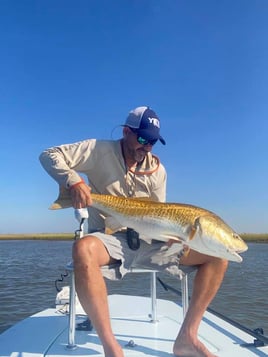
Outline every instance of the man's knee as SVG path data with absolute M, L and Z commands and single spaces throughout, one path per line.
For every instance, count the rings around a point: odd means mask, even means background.
M 96 255 L 97 247 L 99 243 L 97 238 L 93 236 L 85 236 L 84 238 L 80 239 L 77 240 L 73 245 L 73 250 L 72 252 L 74 261 L 80 261 L 86 258 L 88 259 L 92 256 Z
M 217 257 L 211 256 L 207 256 L 207 258 L 203 264 L 207 266 L 208 268 L 213 270 L 215 273 L 216 274 L 220 274 L 218 275 L 223 276 L 225 273 L 228 267 L 228 260 Z
M 108 264 L 111 262 L 111 258 L 103 242 L 97 237 L 88 235 L 76 241 L 73 246 L 73 259 L 75 267 L 82 266 L 80 265 L 87 266 L 96 265 L 100 267 Z

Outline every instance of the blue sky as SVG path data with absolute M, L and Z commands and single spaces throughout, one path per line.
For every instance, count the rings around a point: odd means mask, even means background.
M 121 128 L 117 126 L 123 123 L 129 110 L 141 105 L 149 105 L 157 112 L 161 120 L 161 132 L 168 145 L 155 144 L 154 152 L 160 157 L 168 172 L 168 201 L 191 203 L 214 211 L 239 232 L 268 232 L 267 207 L 268 102 L 267 98 L 268 68 L 268 0 L 202 0 L 74 0 L 51 0 L 41 1 L 0 0 L 0 110 L 1 206 L 0 233 L 55 232 L 71 232 L 77 227 L 71 209 L 56 212 L 47 210 L 57 194 L 57 185 L 39 165 L 38 156 L 47 147 L 89 138 L 121 138 Z

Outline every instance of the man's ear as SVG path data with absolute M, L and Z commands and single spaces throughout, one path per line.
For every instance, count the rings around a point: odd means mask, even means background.
M 131 129 L 130 128 L 125 126 L 124 128 L 123 126 L 123 136 L 125 137 L 129 136 L 128 135 L 131 131 Z

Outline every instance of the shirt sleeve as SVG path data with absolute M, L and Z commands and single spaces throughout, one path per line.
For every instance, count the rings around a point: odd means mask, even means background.
M 43 167 L 51 177 L 55 179 L 59 184 L 67 188 L 71 187 L 74 184 L 82 180 L 77 171 L 82 173 L 89 169 L 90 169 L 90 157 L 96 143 L 96 139 L 91 139 L 71 144 L 67 144 L 50 148 L 43 151 L 40 156 L 39 159 Z

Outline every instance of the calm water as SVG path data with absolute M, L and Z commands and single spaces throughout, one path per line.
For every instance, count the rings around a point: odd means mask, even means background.
M 29 241 L 0 241 L 0 333 L 18 321 L 45 308 L 54 306 L 56 291 L 54 283 L 65 270 L 65 265 L 70 259 L 72 241 Z M 252 329 L 262 327 L 268 336 L 268 311 L 267 294 L 268 280 L 267 276 L 268 266 L 268 244 L 249 244 L 249 250 L 244 255 L 243 264 L 231 263 L 222 286 L 217 296 L 211 305 L 213 309 Z M 140 274 L 129 274 L 120 282 L 107 282 L 109 293 L 116 293 L 149 295 L 149 277 L 143 274 L 142 279 Z M 179 299 L 174 293 L 164 291 L 158 284 L 158 296 L 175 301 Z M 159 275 L 165 282 L 175 287 L 180 286 L 178 281 L 165 275 Z M 65 284 L 69 281 L 66 277 Z

